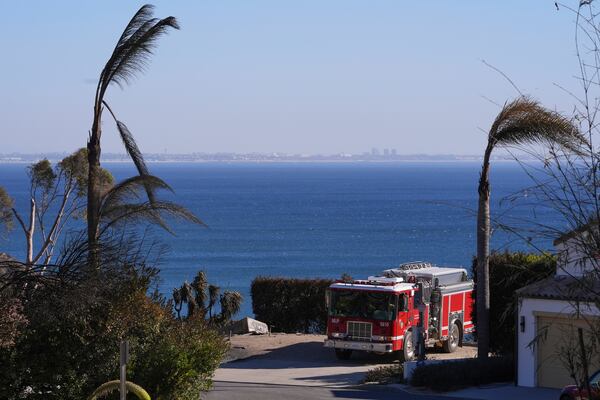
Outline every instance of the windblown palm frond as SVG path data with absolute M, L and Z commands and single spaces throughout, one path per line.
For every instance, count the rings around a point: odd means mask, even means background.
M 119 49 L 123 47 L 123 46 L 133 33 L 139 29 L 143 25 L 152 18 L 154 6 L 150 4 L 145 4 L 135 14 L 127 25 L 121 36 L 117 42 L 113 54 Z
M 150 174 L 144 160 L 143 155 L 133 137 L 133 136 L 125 124 L 117 119 L 115 115 L 106 102 L 103 102 L 109 111 L 115 121 L 122 141 L 126 149 L 127 153 L 133 161 L 140 176 L 149 176 Z M 143 182 L 144 188 L 150 202 L 155 201 L 155 195 L 154 191 L 155 189 L 150 182 Z
M 183 207 L 171 202 L 160 201 L 156 201 L 152 203 L 148 202 L 133 204 L 122 204 L 109 208 L 103 209 L 100 217 L 103 225 L 102 232 L 104 232 L 109 228 L 118 224 L 129 223 L 136 223 L 146 221 L 160 226 L 168 232 L 173 233 L 173 232 L 164 220 L 165 217 L 176 218 L 187 222 L 191 222 L 202 225 L 206 225 L 190 211 Z
M 162 189 L 174 192 L 168 184 L 158 177 L 151 175 L 141 175 L 128 178 L 115 185 L 102 195 L 101 211 L 106 210 L 133 200 L 138 200 L 142 199 L 142 191 L 147 190 L 148 186 L 153 192 Z
M 173 233 L 165 221 L 165 217 L 178 219 L 188 222 L 205 225 L 200 219 L 184 207 L 168 201 L 139 201 L 142 197 L 142 192 L 148 188 L 153 192 L 160 189 L 172 190 L 169 185 L 159 178 L 151 175 L 143 175 L 129 178 L 115 185 L 102 196 L 100 210 L 101 233 L 106 232 L 109 228 L 126 223 L 149 222 L 160 226 L 169 232 Z
M 119 390 L 120 380 L 114 380 L 105 383 L 98 387 L 87 400 L 96 400 L 105 397 L 109 396 L 110 394 Z M 127 392 L 132 394 L 136 397 L 141 400 L 151 400 L 150 395 L 140 386 L 131 382 L 127 381 L 125 383 Z
M 578 153 L 582 151 L 582 147 L 586 142 L 585 138 L 581 135 L 577 127 L 568 119 L 556 112 L 546 109 L 536 101 L 526 96 L 522 96 L 506 104 L 496 118 L 489 132 L 489 142 L 492 147 L 496 145 L 516 145 L 529 144 L 558 145 L 566 150 Z
M 114 83 L 122 87 L 129 82 L 138 73 L 144 70 L 155 47 L 158 39 L 170 29 L 180 29 L 175 17 L 168 17 L 160 20 L 152 17 L 153 5 L 144 5 L 137 12 L 127 26 L 118 41 L 112 54 L 101 73 L 97 94 L 97 103 L 101 103 L 104 94 L 109 85 Z

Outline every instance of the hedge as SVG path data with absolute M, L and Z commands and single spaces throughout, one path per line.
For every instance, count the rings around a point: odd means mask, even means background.
M 490 350 L 496 354 L 510 355 L 514 353 L 515 331 L 516 320 L 515 315 L 516 302 L 515 291 L 525 286 L 545 278 L 554 274 L 556 267 L 556 259 L 550 254 L 534 254 L 519 252 L 493 252 L 489 257 L 490 285 L 490 325 L 494 327 L 490 331 Z M 473 258 L 473 276 L 477 283 L 476 268 L 476 258 Z M 473 309 L 472 320 L 476 323 L 476 303 Z
M 256 319 L 266 323 L 275 331 L 286 332 L 322 333 L 326 331 L 327 317 L 327 312 L 325 300 L 325 292 L 333 281 L 328 279 L 293 279 L 277 277 L 258 277 L 253 280 L 251 287 L 252 305 Z
M 514 363 L 512 358 L 508 357 L 492 357 L 482 360 L 474 358 L 451 361 L 446 361 L 439 363 L 424 364 L 416 367 L 411 376 L 410 382 L 411 386 L 424 387 L 437 391 L 445 391 L 456 390 L 467 387 L 499 382 L 505 382 L 512 381 L 514 377 Z

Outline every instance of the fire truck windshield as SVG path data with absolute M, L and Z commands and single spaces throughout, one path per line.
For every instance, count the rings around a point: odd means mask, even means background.
M 397 296 L 389 293 L 361 291 L 341 290 L 332 290 L 330 296 L 330 302 L 329 313 L 331 316 L 344 317 L 358 317 L 368 319 L 382 320 L 389 321 L 394 320 L 397 313 Z

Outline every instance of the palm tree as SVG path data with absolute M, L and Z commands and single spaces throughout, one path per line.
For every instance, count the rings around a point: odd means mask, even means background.
M 489 351 L 489 331 L 490 327 L 489 316 L 490 303 L 489 284 L 490 199 L 490 187 L 489 178 L 490 158 L 493 150 L 499 146 L 516 146 L 526 144 L 537 144 L 557 146 L 569 151 L 577 151 L 585 141 L 575 125 L 569 120 L 557 113 L 544 108 L 538 102 L 527 97 L 523 96 L 505 104 L 496 118 L 488 134 L 488 142 L 485 150 L 478 189 L 479 197 L 477 223 L 477 264 L 476 268 L 477 280 L 476 294 L 477 307 L 478 358 L 487 358 Z
M 206 302 L 206 292 L 208 284 L 205 272 L 203 271 L 199 271 L 192 282 L 192 286 L 194 290 L 195 294 L 195 301 L 198 306 L 198 311 L 203 319 L 206 312 L 205 304 Z
M 220 322 L 224 324 L 230 320 L 232 316 L 239 312 L 243 298 L 239 292 L 235 291 L 225 291 L 222 295 L 220 300 L 221 312 L 219 318 Z
M 181 303 L 186 303 L 188 307 L 188 312 L 187 314 L 188 318 L 193 316 L 197 307 L 194 294 L 194 289 L 186 280 L 179 290 L 181 298 Z
M 177 314 L 177 319 L 181 319 L 181 314 L 182 304 L 182 297 L 181 293 L 180 288 L 174 288 L 173 291 L 172 295 L 174 304 L 174 308 Z
M 143 71 L 156 45 L 157 39 L 171 29 L 179 29 L 176 19 L 172 16 L 162 19 L 152 18 L 153 5 L 144 5 L 137 11 L 124 30 L 100 75 L 95 94 L 94 105 L 94 115 L 87 145 L 88 151 L 88 191 L 87 218 L 88 240 L 93 260 L 96 250 L 99 233 L 101 204 L 102 198 L 100 160 L 101 151 L 102 113 L 106 106 L 116 123 L 120 135 L 127 152 L 132 159 L 140 176 L 148 175 L 148 170 L 136 142 L 124 123 L 119 120 L 110 108 L 105 100 L 106 91 L 110 85 L 115 84 L 122 87 L 128 83 L 139 73 Z M 146 189 L 150 203 L 155 202 L 150 185 Z

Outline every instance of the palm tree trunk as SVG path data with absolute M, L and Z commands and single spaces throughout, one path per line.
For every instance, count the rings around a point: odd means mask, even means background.
M 489 251 L 490 229 L 490 211 L 489 164 L 491 153 L 493 149 L 493 143 L 488 143 L 484 156 L 478 191 L 479 197 L 477 224 L 477 265 L 476 269 L 477 279 L 476 289 L 477 319 L 477 329 L 478 359 L 487 358 L 489 353 L 490 329 L 489 313 L 490 309 L 489 276 Z
M 89 248 L 89 260 L 90 266 L 97 266 L 98 258 L 98 237 L 100 201 L 100 158 L 101 154 L 100 137 L 101 133 L 100 122 L 100 110 L 97 109 L 89 140 L 87 145 L 88 153 L 88 192 L 87 215 L 88 244 Z

